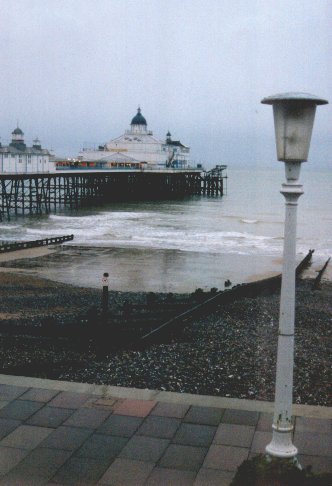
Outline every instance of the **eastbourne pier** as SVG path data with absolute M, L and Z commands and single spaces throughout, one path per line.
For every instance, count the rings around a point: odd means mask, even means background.
M 165 169 L 123 170 L 119 169 L 109 170 L 68 170 L 45 173 L 0 173 L 0 220 L 10 220 L 12 216 L 35 214 L 44 214 L 55 212 L 61 208 L 77 209 L 92 204 L 100 204 L 115 201 L 169 199 L 196 195 L 221 196 L 225 193 L 224 182 L 227 176 L 223 174 L 227 166 L 220 165 L 209 171 L 203 171 L 199 169 Z
M 12 132 L 12 139 L 9 145 L 0 145 L 0 221 L 9 220 L 16 215 L 45 214 L 56 211 L 61 208 L 77 209 L 81 207 L 115 201 L 171 199 L 197 195 L 220 196 L 224 194 L 225 169 L 226 165 L 218 165 L 213 169 L 206 172 L 200 164 L 193 168 L 190 159 L 190 148 L 179 140 L 174 140 L 168 130 L 165 141 L 155 137 L 149 128 L 139 106 L 136 115 L 132 118 L 129 129 L 121 135 L 94 149 L 84 148 L 75 159 L 55 159 L 49 151 L 41 146 L 41 142 L 36 138 L 31 147 L 25 143 L 23 131 L 17 126 Z

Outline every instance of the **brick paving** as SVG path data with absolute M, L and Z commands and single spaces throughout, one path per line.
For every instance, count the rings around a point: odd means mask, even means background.
M 124 389 L 113 387 L 105 393 L 104 387 L 86 389 L 82 386 L 66 383 L 54 390 L 52 382 L 30 379 L 28 386 L 0 383 L 0 486 L 62 486 L 66 485 L 131 486 L 229 486 L 238 466 L 246 459 L 258 453 L 263 453 L 271 437 L 272 414 L 269 403 L 266 411 L 260 402 L 249 402 L 230 399 L 226 402 L 212 397 L 201 397 L 187 395 L 182 397 L 176 395 L 147 391 L 145 398 L 142 390 Z M 332 454 L 332 414 L 326 409 L 321 412 L 322 407 L 312 407 L 305 414 L 298 413 L 295 418 L 294 442 L 299 450 L 299 461 L 304 466 L 311 465 L 316 472 L 332 472 L 331 458 Z

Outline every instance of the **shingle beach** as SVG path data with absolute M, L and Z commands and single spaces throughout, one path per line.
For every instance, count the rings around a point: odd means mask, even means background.
M 101 358 L 97 356 L 92 345 L 83 351 L 79 346 L 80 336 L 74 341 L 63 340 L 0 336 L 0 373 L 15 374 L 89 383 L 104 384 L 230 397 L 272 401 L 274 396 L 275 362 L 276 358 L 279 302 L 279 295 L 269 295 L 240 301 L 224 306 L 208 316 L 196 320 L 182 333 L 176 342 L 152 345 L 144 350 L 129 350 L 113 351 Z M 320 290 L 311 291 L 311 280 L 301 280 L 297 287 L 294 403 L 317 405 L 331 405 L 329 392 L 331 352 L 332 295 L 332 282 L 324 281 Z M 75 287 L 7 270 L 0 273 L 1 320 L 8 322 L 23 322 L 35 325 L 47 317 L 65 323 L 85 314 L 90 307 L 100 305 L 101 292 L 97 290 Z M 110 302 L 140 302 L 146 299 L 146 294 L 110 292 Z

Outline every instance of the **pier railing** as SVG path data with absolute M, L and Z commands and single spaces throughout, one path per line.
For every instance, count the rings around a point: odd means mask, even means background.
M 56 244 L 61 244 L 65 242 L 70 241 L 74 239 L 74 235 L 64 235 L 66 236 L 48 238 L 44 239 L 28 241 L 24 242 L 7 243 L 0 246 L 0 254 L 24 249 L 28 249 L 38 247 Z

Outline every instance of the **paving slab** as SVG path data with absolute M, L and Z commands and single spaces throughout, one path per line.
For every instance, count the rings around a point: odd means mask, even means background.
M 242 462 L 248 458 L 249 453 L 249 449 L 237 447 L 220 445 L 212 445 L 209 450 L 204 462 L 204 468 L 213 469 L 219 469 L 225 471 L 235 471 Z
M 308 466 L 311 466 L 313 471 L 316 473 L 331 473 L 332 475 L 332 457 L 321 456 L 317 456 L 300 454 L 298 456 L 298 460 L 301 466 L 304 468 Z
M 1 440 L 14 430 L 21 424 L 20 420 L 11 419 L 7 418 L 0 418 L 0 440 Z
M 156 402 L 151 400 L 146 400 L 146 401 L 130 399 L 126 399 L 122 402 L 118 402 L 114 407 L 114 415 L 123 415 L 139 417 L 145 417 L 149 414 L 156 404 Z
M 4 481 L 6 485 L 16 485 L 33 486 L 46 483 L 69 458 L 72 452 L 52 449 L 46 449 L 37 447 L 4 477 Z
M 242 447 L 250 447 L 254 436 L 255 431 L 255 427 L 251 426 L 244 425 L 230 424 L 220 424 L 216 432 L 213 442 L 215 444 L 224 445 L 228 445 Z
M 47 486 L 65 486 L 65 485 L 58 483 L 49 482 L 48 481 Z
M 122 451 L 119 456 L 120 457 L 128 459 L 132 459 L 154 463 L 158 461 L 166 449 L 169 444 L 169 440 L 150 437 L 140 436 L 133 436 L 129 441 Z
M 33 401 L 46 403 L 59 394 L 59 391 L 39 388 L 32 388 L 23 393 L 20 397 L 19 395 L 19 399 L 25 400 L 29 400 Z
M 74 409 L 70 409 L 54 407 L 46 406 L 39 410 L 26 421 L 27 424 L 40 426 L 54 428 L 58 427 L 74 413 Z
M 151 415 L 155 415 L 182 419 L 186 414 L 190 407 L 189 405 L 185 404 L 172 403 L 162 402 L 158 402 L 151 412 Z
M 84 393 L 79 393 L 67 391 L 63 391 L 56 395 L 48 404 L 50 406 L 57 407 L 61 407 L 71 409 L 79 408 L 89 399 L 89 395 Z
M 296 432 L 309 432 L 332 435 L 332 420 L 322 419 L 316 418 L 300 417 L 296 417 Z
M 69 450 L 73 451 L 79 448 L 85 441 L 94 431 L 91 429 L 80 428 L 76 428 L 65 426 L 61 426 L 56 429 L 50 429 L 52 432 L 46 439 L 42 444 L 42 447 L 48 448 L 52 448 L 65 450 Z
M 147 479 L 154 467 L 155 466 L 151 463 L 121 458 L 117 458 L 107 470 L 98 483 L 98 485 L 113 486 L 144 486 Z
M 180 419 L 166 417 L 152 416 L 148 416 L 139 428 L 137 432 L 138 435 L 144 435 L 152 437 L 163 438 L 168 439 L 172 439 L 174 436 L 181 423 Z
M 90 408 L 81 408 L 73 412 L 68 419 L 63 424 L 67 426 L 78 427 L 83 427 L 95 429 L 99 427 L 111 414 L 113 410 L 109 410 Z
M 259 416 L 258 422 L 256 428 L 257 431 L 263 431 L 268 432 L 272 430 L 273 416 L 273 414 L 269 413 L 260 413 Z
M 17 448 L 31 450 L 38 446 L 42 442 L 55 430 L 53 429 L 42 427 L 26 425 L 20 425 L 12 432 L 3 439 L 0 443 L 1 446 Z
M 17 398 L 28 390 L 28 387 L 16 386 L 14 385 L 0 384 L 0 396 L 1 400 L 8 400 L 10 401 Z
M 96 459 L 100 458 L 103 459 L 109 459 L 109 461 L 119 455 L 119 454 L 128 442 L 129 438 L 98 434 L 94 434 L 89 437 L 77 451 L 74 455 L 76 457 L 90 457 Z
M 142 423 L 144 418 L 138 417 L 119 415 L 111 415 L 97 430 L 97 432 L 105 434 L 109 434 L 122 437 L 132 437 Z
M 53 482 L 67 485 L 78 486 L 76 485 L 85 486 L 96 484 L 108 468 L 108 460 L 88 458 L 71 457 L 59 470 L 52 478 Z
M 43 406 L 43 404 L 39 402 L 28 401 L 22 400 L 16 400 L 9 402 L 9 404 L 0 410 L 0 418 L 8 418 L 20 420 L 26 420 Z
M 202 425 L 186 423 L 182 423 L 179 428 L 174 437 L 172 441 L 174 443 L 186 445 L 209 447 L 213 439 L 217 429 L 217 427 L 206 425 Z
M 224 413 L 221 420 L 224 423 L 228 423 L 242 425 L 247 425 L 256 426 L 259 418 L 259 413 L 255 411 L 241 410 L 231 409 L 227 409 Z
M 21 449 L 9 447 L 0 446 L 0 478 L 1 478 L 20 462 L 22 461 L 29 451 L 25 449 Z
M 322 434 L 311 432 L 298 432 L 295 429 L 294 439 L 294 443 L 302 455 L 317 455 L 321 456 L 332 457 L 332 434 Z
M 146 486 L 193 486 L 195 481 L 196 473 L 191 471 L 179 470 L 175 469 L 155 467 L 145 483 Z
M 229 471 L 224 471 L 213 469 L 209 469 L 202 467 L 199 472 L 194 483 L 194 486 L 229 486 L 234 476 L 234 473 Z
M 269 444 L 272 438 L 272 429 L 270 432 L 266 431 L 256 431 L 254 435 L 253 441 L 251 445 L 251 452 L 260 454 L 264 454 L 266 446 Z
M 223 409 L 213 407 L 191 406 L 188 412 L 184 418 L 184 422 L 195 423 L 193 424 L 210 425 L 215 426 L 219 424 L 223 415 L 225 410 Z
M 208 449 L 207 447 L 196 447 L 192 446 L 175 444 L 171 444 L 167 449 L 165 453 L 161 459 L 158 466 L 160 466 L 172 469 L 188 470 L 191 471 L 198 472 L 202 464 L 207 453 Z

